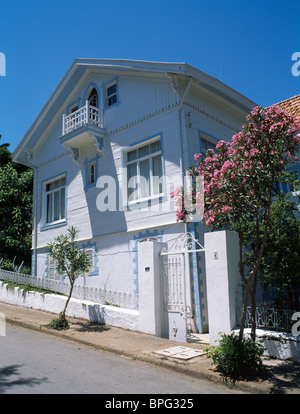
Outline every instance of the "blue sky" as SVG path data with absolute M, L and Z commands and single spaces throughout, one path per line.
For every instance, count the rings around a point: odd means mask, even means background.
M 299 1 L 256 0 L 250 1 L 238 0 L 155 0 L 149 1 L 125 0 L 58 0 L 0 0 L 0 51 L 6 55 L 6 76 L 0 76 L 0 126 L 1 142 L 9 142 L 12 152 L 23 137 L 75 58 L 123 58 L 154 61 L 185 62 L 218 79 L 260 105 L 267 106 L 298 94 L 300 87 L 300 78 L 292 75 L 292 54 L 300 51 L 300 36 L 299 31 L 300 5 Z

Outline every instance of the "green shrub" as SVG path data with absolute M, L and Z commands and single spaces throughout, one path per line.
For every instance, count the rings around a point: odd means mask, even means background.
M 56 319 L 52 319 L 49 324 L 50 327 L 57 330 L 64 330 L 69 329 L 69 325 L 68 321 L 64 316 L 62 312 L 58 315 L 60 316 Z
M 238 335 L 233 333 L 229 335 L 222 335 L 218 346 L 211 346 L 208 350 L 207 356 L 213 360 L 213 363 L 216 367 L 217 371 L 234 380 L 243 379 L 253 380 L 258 378 L 263 372 L 263 366 L 261 358 L 264 351 L 263 345 L 252 341 L 250 338 L 243 337 L 241 340 Z
M 15 272 L 18 272 L 18 266 L 17 266 L 11 261 L 7 259 L 2 259 L 0 262 L 0 268 L 4 270 Z M 31 268 L 27 266 L 22 266 L 20 271 L 22 274 L 26 274 L 31 275 Z

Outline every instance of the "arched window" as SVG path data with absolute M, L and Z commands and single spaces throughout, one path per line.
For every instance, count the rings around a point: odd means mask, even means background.
M 90 106 L 92 106 L 98 108 L 98 94 L 95 88 L 93 88 L 88 98 L 88 99 Z

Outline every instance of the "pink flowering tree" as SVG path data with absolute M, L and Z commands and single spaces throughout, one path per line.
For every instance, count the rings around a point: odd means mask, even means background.
M 267 239 L 272 198 L 275 193 L 275 185 L 284 175 L 286 167 L 297 160 L 296 155 L 299 145 L 299 126 L 292 117 L 278 106 L 274 105 L 267 110 L 257 106 L 247 117 L 247 122 L 243 127 L 241 131 L 233 136 L 231 142 L 220 141 L 217 146 L 217 151 L 208 150 L 204 159 L 199 153 L 195 155 L 196 166 L 189 169 L 193 177 L 202 177 L 204 189 L 204 216 L 205 224 L 213 230 L 230 229 L 235 231 L 239 234 L 240 246 L 240 274 L 245 287 L 245 293 L 240 333 L 242 339 L 249 296 L 251 300 L 252 314 L 254 316 L 256 288 L 258 273 Z M 190 212 L 185 208 L 183 190 L 178 188 L 174 193 L 178 221 L 184 221 Z M 246 272 L 243 263 L 243 246 L 246 236 L 250 240 L 254 258 L 252 268 Z M 193 207 L 197 206 L 202 195 L 195 191 Z M 255 340 L 255 324 L 253 319 L 252 339 Z M 251 234 L 249 235 L 249 223 L 251 223 Z

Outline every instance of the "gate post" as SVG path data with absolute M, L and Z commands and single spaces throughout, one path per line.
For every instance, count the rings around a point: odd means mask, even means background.
M 210 344 L 220 339 L 220 333 L 229 335 L 236 326 L 236 304 L 237 292 L 240 288 L 239 261 L 239 240 L 237 232 L 225 231 L 219 231 L 217 232 L 205 233 L 205 255 L 206 273 L 207 291 L 208 313 L 209 328 Z
M 159 337 L 163 337 L 163 293 L 161 276 L 160 259 L 159 254 L 163 247 L 167 247 L 166 243 L 163 243 L 155 241 L 143 241 L 138 243 L 138 272 L 139 294 L 139 322 L 140 330 L 146 333 L 154 334 Z

